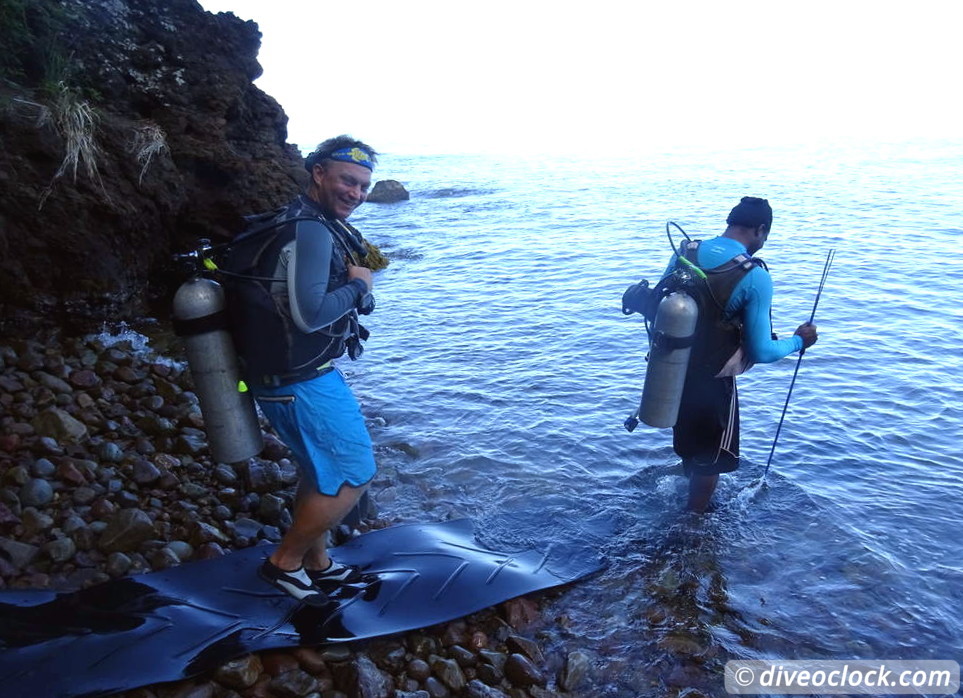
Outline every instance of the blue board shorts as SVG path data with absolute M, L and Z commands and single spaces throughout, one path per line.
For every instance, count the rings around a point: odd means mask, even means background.
M 358 402 L 340 371 L 335 369 L 310 380 L 275 388 L 257 388 L 255 395 L 259 406 L 284 443 L 290 448 L 300 468 L 303 477 L 320 493 L 332 496 L 337 495 L 343 483 L 355 487 L 365 485 L 374 477 L 376 469 L 371 441 Z

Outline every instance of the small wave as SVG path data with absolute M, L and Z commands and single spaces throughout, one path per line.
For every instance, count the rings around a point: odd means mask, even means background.
M 182 368 L 184 363 L 162 355 L 151 346 L 149 337 L 135 330 L 125 322 L 114 324 L 104 323 L 101 333 L 88 335 L 85 340 L 91 342 L 96 342 L 107 348 L 118 346 L 128 349 L 136 357 L 149 360 L 154 363 L 165 365 L 175 368 Z
M 383 251 L 389 260 L 419 260 L 423 258 L 424 254 L 418 251 L 408 248 L 400 248 L 393 250 Z
M 479 195 L 484 195 L 494 193 L 493 189 L 471 188 L 448 187 L 426 191 L 420 194 L 422 198 L 455 198 Z

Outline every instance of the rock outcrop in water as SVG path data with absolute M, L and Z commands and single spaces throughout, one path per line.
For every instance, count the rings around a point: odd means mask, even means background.
M 146 312 L 150 301 L 168 293 L 170 253 L 191 248 L 198 237 L 223 238 L 238 230 L 241 214 L 273 208 L 294 194 L 305 176 L 297 148 L 286 143 L 286 116 L 276 101 L 251 83 L 262 71 L 256 59 L 261 36 L 256 25 L 229 14 L 209 14 L 194 0 L 4 0 L 0 5 L 0 192 L 0 321 L 5 329 L 49 323 L 80 329 L 105 320 L 135 319 Z

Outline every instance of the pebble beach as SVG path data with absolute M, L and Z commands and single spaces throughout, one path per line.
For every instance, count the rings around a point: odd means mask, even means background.
M 5 342 L 0 353 L 0 588 L 73 591 L 119 578 L 231 554 L 233 550 L 279 541 L 289 523 L 298 472 L 285 447 L 263 422 L 266 446 L 259 456 L 241 464 L 215 463 L 208 453 L 202 416 L 185 363 L 146 349 L 130 339 L 99 335 L 73 338 L 50 337 Z M 538 640 L 547 626 L 565 621 L 544 616 L 542 601 L 557 591 L 518 598 L 457 621 L 407 634 L 370 641 L 265 652 L 235 658 L 214 672 L 169 684 L 142 687 L 120 695 L 141 698 L 316 697 L 329 698 L 441 698 L 449 696 L 532 698 L 578 695 L 591 669 L 589 655 L 581 651 L 553 652 Z M 340 526 L 333 542 L 395 524 L 370 509 L 355 527 Z M 373 491 L 392 486 L 388 479 L 375 479 Z

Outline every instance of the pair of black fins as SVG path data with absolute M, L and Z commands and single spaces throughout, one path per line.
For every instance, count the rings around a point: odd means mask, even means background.
M 476 540 L 471 520 L 463 519 L 441 523 L 401 525 L 370 532 L 332 550 L 332 556 L 341 563 L 360 566 L 364 575 L 360 582 L 336 588 L 327 607 L 308 607 L 274 589 L 258 577 L 255 569 L 273 548 L 266 546 L 248 548 L 214 559 L 116 580 L 71 593 L 32 590 L 0 592 L 0 695 L 97 696 L 198 675 L 246 653 L 278 648 L 358 640 L 401 633 L 450 621 L 521 595 L 573 582 L 601 569 L 601 562 L 590 549 L 568 547 L 563 550 L 503 552 L 483 548 Z

